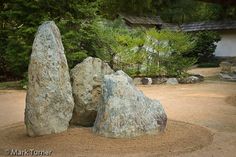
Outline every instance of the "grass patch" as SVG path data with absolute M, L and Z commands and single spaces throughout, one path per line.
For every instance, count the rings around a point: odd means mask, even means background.
M 21 81 L 11 81 L 9 82 L 0 82 L 0 90 L 9 89 L 23 89 L 23 87 Z

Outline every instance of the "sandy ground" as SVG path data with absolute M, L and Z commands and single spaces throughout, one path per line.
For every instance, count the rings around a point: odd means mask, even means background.
M 198 74 L 202 75 L 206 77 L 212 76 L 219 75 L 219 74 L 221 70 L 220 68 L 196 68 L 192 69 L 188 71 L 189 73 Z M 236 66 L 234 66 L 232 67 L 231 68 L 232 71 L 236 71 Z
M 23 121 L 24 115 L 24 109 L 26 92 L 22 90 L 0 90 L 0 128 L 3 126 L 21 121 Z
M 5 150 L 13 148 L 28 149 L 32 148 L 36 149 L 53 150 L 52 156 L 121 156 L 142 157 L 146 156 L 150 157 L 159 156 L 198 157 L 235 157 L 236 143 L 236 83 L 228 82 L 207 81 L 199 84 L 187 85 L 172 85 L 138 86 L 145 94 L 151 98 L 158 99 L 163 105 L 167 113 L 169 119 L 167 129 L 162 135 L 149 135 L 143 136 L 133 139 L 111 139 L 102 137 L 92 134 L 90 128 L 72 128 L 61 134 L 44 136 L 35 138 L 26 137 L 25 128 L 23 124 L 24 110 L 25 92 L 8 90 L 0 91 L 0 156 L 4 156 Z M 205 69 L 195 69 L 193 73 L 200 73 L 206 76 L 211 76 L 216 74 L 218 69 Z
M 93 134 L 91 131 L 91 128 L 71 128 L 66 132 L 59 134 L 49 135 L 33 138 L 28 137 L 25 133 L 25 127 L 20 123 L 9 126 L 1 131 L 0 140 L 0 155 L 4 155 L 7 153 L 5 151 L 12 148 L 17 148 L 22 150 L 26 149 L 47 150 L 53 150 L 53 156 L 61 157 L 68 156 L 74 157 L 75 156 L 85 156 L 89 157 L 93 156 L 100 157 L 108 157 L 139 156 L 137 157 L 146 156 L 156 156 L 177 155 L 182 153 L 191 152 L 202 148 L 207 145 L 211 144 L 213 138 L 213 134 L 205 128 L 195 125 L 169 120 L 167 128 L 164 133 L 157 135 L 146 135 L 131 139 L 117 139 L 107 138 Z
M 199 74 L 206 77 L 211 76 L 218 75 L 221 70 L 219 69 L 221 68 L 195 68 L 190 70 L 187 72 L 195 74 Z
M 159 86 L 144 87 L 140 87 L 146 95 L 152 98 L 159 99 L 164 106 L 167 112 L 169 118 L 194 124 L 206 127 L 214 133 L 214 139 L 212 144 L 198 151 L 195 151 L 191 153 L 183 154 L 178 156 L 192 156 L 196 157 L 200 156 L 219 157 L 235 157 L 236 143 L 236 101 L 233 101 L 233 99 L 236 95 L 236 83 L 218 83 L 214 82 L 212 83 L 208 82 L 206 83 L 197 84 L 191 85 L 185 85 L 167 86 L 163 85 Z

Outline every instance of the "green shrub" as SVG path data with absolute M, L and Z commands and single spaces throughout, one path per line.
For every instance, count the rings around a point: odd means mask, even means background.
M 193 65 L 197 60 L 193 57 L 184 57 L 184 54 L 193 47 L 195 43 L 190 40 L 190 36 L 188 34 L 181 32 L 173 32 L 168 30 L 164 30 L 158 31 L 155 29 L 151 29 L 147 30 L 143 29 L 129 29 L 124 25 L 122 21 L 117 20 L 113 23 L 108 21 L 101 23 L 100 28 L 100 34 L 103 34 L 104 39 L 107 44 L 104 53 L 107 52 L 104 59 L 111 63 L 112 60 L 112 67 L 123 70 L 127 73 L 132 76 L 147 76 L 154 77 L 158 75 L 161 76 L 165 75 L 170 76 L 179 76 L 183 75 L 189 67 Z
M 195 64 L 197 60 L 195 59 L 197 58 L 192 58 L 184 57 L 180 55 L 173 55 L 169 57 L 168 62 L 167 60 L 165 64 L 166 70 L 168 72 L 166 72 L 168 76 L 172 76 L 176 77 L 174 76 L 180 77 L 185 76 L 187 72 L 186 72 L 188 69 L 189 68 Z
M 189 57 L 193 57 L 198 58 L 198 63 L 207 62 L 209 62 L 214 56 L 213 52 L 214 53 L 216 48 L 216 44 L 219 40 L 220 42 L 220 37 L 218 33 L 217 32 L 209 31 L 200 31 L 202 32 L 191 33 L 192 38 L 195 42 L 196 43 L 193 49 L 187 52 L 186 52 L 185 56 Z
M 143 30 L 141 29 L 129 29 L 124 23 L 121 19 L 118 19 L 113 21 L 104 20 L 100 21 L 99 26 L 98 34 L 103 43 L 105 43 L 103 48 L 104 52 L 99 55 L 99 57 L 108 62 L 111 67 L 115 69 L 121 69 L 128 73 L 132 75 L 136 74 L 136 75 L 140 74 L 140 68 L 139 68 L 143 61 L 146 56 L 146 54 L 143 50 L 142 46 L 144 45 L 145 40 L 144 35 L 145 35 Z
M 176 76 L 178 77 L 184 74 L 189 67 L 196 63 L 196 59 L 193 57 L 184 57 L 185 53 L 193 48 L 195 44 L 194 42 L 190 40 L 190 36 L 187 34 L 183 32 L 175 32 L 167 30 L 164 30 L 158 31 L 154 29 L 151 29 L 147 31 L 147 33 L 148 39 L 146 43 L 148 47 L 152 49 L 151 55 L 149 55 L 149 58 L 147 62 L 147 75 L 151 76 L 158 75 Z
M 198 67 L 203 67 L 201 68 L 207 67 L 205 68 L 210 67 L 219 67 L 220 61 L 221 63 L 222 59 L 216 58 L 215 57 L 213 58 L 209 61 L 207 62 L 203 62 L 198 64 Z

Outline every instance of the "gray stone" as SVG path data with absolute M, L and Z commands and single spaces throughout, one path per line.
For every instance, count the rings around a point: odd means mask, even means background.
M 190 76 L 185 78 L 179 79 L 179 83 L 186 84 L 191 84 L 198 83 L 202 81 L 199 77 L 195 76 Z
M 133 79 L 133 83 L 136 85 L 142 85 L 142 79 L 143 78 L 137 77 Z
M 236 74 L 233 73 L 229 74 L 224 73 L 220 73 L 220 75 L 219 73 L 220 79 L 225 80 L 232 81 L 236 81 Z
M 61 37 L 59 30 L 53 21 L 49 21 L 43 23 L 39 28 L 35 37 L 32 50 L 28 73 L 28 87 L 26 99 L 25 117 L 25 121 L 27 132 L 29 136 L 35 136 L 55 133 L 59 133 L 68 129 L 70 118 L 71 120 L 74 104 L 70 79 L 67 62 L 64 52 L 64 48 L 62 44 Z
M 220 64 L 221 72 L 226 73 L 231 73 L 231 69 L 232 67 L 231 63 L 227 62 L 221 62 Z
M 141 80 L 141 81 L 143 85 L 151 85 L 152 83 L 152 78 L 148 78 L 146 77 Z
M 88 57 L 81 63 L 77 65 L 71 70 L 72 86 L 73 93 L 75 104 L 72 118 L 71 123 L 72 124 L 84 126 L 93 126 L 97 113 L 97 106 L 100 104 L 101 100 L 101 86 L 103 78 L 105 74 L 110 74 L 114 72 L 109 66 L 108 64 L 97 58 Z
M 130 77 L 122 71 L 117 71 L 116 73 L 109 75 L 105 75 L 102 86 L 103 97 L 101 105 L 99 105 L 97 117 L 93 128 L 93 132 L 102 135 L 106 137 L 121 138 L 129 138 L 145 134 L 151 134 L 163 132 L 166 126 L 167 118 L 164 110 L 162 106 L 158 100 L 153 100 L 147 97 L 140 91 L 135 87 Z
M 156 78 L 152 78 L 152 84 L 161 84 L 166 83 L 167 79 L 168 78 L 162 77 L 158 77 Z
M 204 81 L 204 76 L 203 76 L 199 74 L 193 74 L 192 76 L 198 77 L 198 78 L 200 82 Z
M 167 78 L 166 84 L 173 85 L 177 85 L 178 84 L 178 80 L 175 78 L 169 78 L 168 80 Z

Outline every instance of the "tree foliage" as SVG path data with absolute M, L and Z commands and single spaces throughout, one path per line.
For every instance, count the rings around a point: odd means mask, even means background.
M 140 28 L 131 29 L 127 28 L 121 20 L 115 20 L 115 22 L 106 21 L 101 23 L 100 30 L 107 43 L 105 52 L 107 52 L 102 60 L 107 60 L 113 68 L 123 70 L 132 76 L 136 76 L 140 75 L 147 76 L 155 76 L 159 75 L 178 76 L 183 75 L 189 66 L 193 65 L 195 63 L 196 59 L 192 57 L 183 57 L 187 50 L 188 51 L 193 48 L 194 42 L 188 34 L 181 32 L 175 32 L 167 30 L 158 31 L 155 29 L 150 29 L 148 30 Z
M 194 57 L 198 59 L 198 63 L 207 62 L 213 59 L 215 50 L 217 46 L 216 44 L 219 40 L 220 42 L 220 37 L 218 33 L 217 32 L 207 31 L 200 31 L 202 32 L 191 33 L 191 40 L 194 40 L 196 44 L 195 44 L 194 48 L 189 51 L 185 53 L 185 56 L 190 57 Z
M 99 25 L 99 32 L 101 39 L 105 44 L 104 45 L 104 50 L 102 56 L 98 56 L 101 58 L 109 62 L 111 67 L 115 69 L 122 69 L 122 67 L 129 65 L 135 64 L 139 64 L 142 60 L 144 55 L 142 50 L 141 48 L 143 45 L 145 41 L 144 36 L 144 32 L 140 29 L 129 29 L 124 23 L 121 19 L 118 19 L 114 21 L 105 20 L 101 21 Z
M 130 1 L 122 0 L 116 1 L 118 0 L 100 0 L 99 11 L 100 9 L 100 14 L 106 17 L 112 18 L 116 17 L 118 13 L 123 13 L 137 15 L 159 15 L 167 22 L 172 22 L 180 24 L 186 22 L 191 22 L 211 20 L 234 19 L 236 19 L 236 6 L 208 3 L 202 2 L 195 0 L 134 0 Z
M 193 35 L 190 40 L 188 35 L 179 32 L 175 34 L 169 31 L 162 31 L 150 30 L 146 32 L 144 29 L 129 29 L 119 20 L 112 22 L 101 18 L 115 19 L 118 13 L 124 13 L 138 15 L 160 15 L 164 21 L 169 22 L 181 23 L 185 22 L 209 20 L 230 19 L 236 19 L 236 10 L 235 6 L 222 5 L 199 2 L 192 0 L 133 0 L 129 1 L 123 0 L 82 0 L 78 1 L 72 0 L 59 0 L 55 1 L 49 0 L 9 0 L 0 2 L 0 76 L 9 77 L 13 79 L 20 79 L 26 76 L 31 49 L 36 31 L 38 27 L 43 21 L 50 20 L 54 20 L 61 31 L 63 43 L 70 68 L 88 56 L 98 57 L 108 62 L 114 68 L 123 68 L 135 75 L 141 74 L 145 64 L 149 66 L 149 76 L 154 70 L 154 74 L 168 73 L 172 75 L 179 75 L 179 72 L 174 74 L 174 71 L 181 71 L 179 65 L 187 67 L 191 62 L 188 57 L 196 57 L 201 58 L 200 53 L 204 59 L 208 54 L 212 54 L 215 47 L 214 42 L 219 40 L 216 35 L 205 33 L 201 33 Z M 155 50 L 158 54 L 165 52 L 165 55 L 158 55 L 154 53 L 147 53 L 147 45 Z M 193 50 L 189 50 L 190 46 L 189 41 L 196 41 L 196 45 Z M 155 42 L 151 44 L 147 36 L 160 42 L 155 46 Z M 174 70 L 170 71 L 171 67 L 171 63 L 178 63 Z M 160 65 L 165 63 L 165 66 L 160 66 L 156 69 L 156 62 Z M 171 51 L 171 57 L 161 57 L 168 54 Z M 147 58 L 152 58 L 148 64 Z
M 196 61 L 197 60 L 193 57 L 184 57 L 184 54 L 189 51 L 194 47 L 195 43 L 188 34 L 187 34 L 183 32 L 175 32 L 167 30 L 164 30 L 158 31 L 154 29 L 151 29 L 147 31 L 147 35 L 148 39 L 146 43 L 148 49 L 145 49 L 150 53 L 150 57 L 147 61 L 147 75 L 161 75 L 176 76 L 180 76 L 184 74 L 189 67 L 193 65 Z
M 58 26 L 61 32 L 63 41 L 70 68 L 88 56 L 95 56 L 99 53 L 102 46 L 99 40 L 96 27 L 94 25 L 97 19 L 96 10 L 97 12 L 97 5 L 96 1 L 92 1 L 82 0 L 78 1 L 70 0 L 65 1 L 61 0 L 56 1 L 38 0 L 27 1 L 21 0 L 10 0 L 6 2 L 1 2 L 1 11 L 0 15 L 1 29 L 0 28 L 1 41 L 0 45 L 1 49 L 1 73 L 15 77 L 22 77 L 27 70 L 33 39 L 38 27 L 43 21 L 50 20 L 54 20 Z

